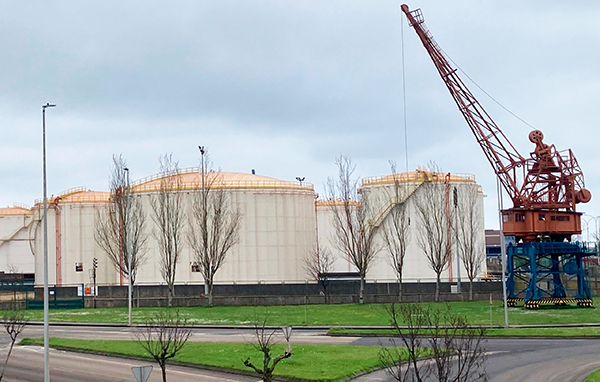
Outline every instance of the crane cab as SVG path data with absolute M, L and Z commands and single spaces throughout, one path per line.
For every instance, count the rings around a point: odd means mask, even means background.
M 502 211 L 502 231 L 505 236 L 515 236 L 516 241 L 530 242 L 549 241 L 570 241 L 572 235 L 581 234 L 581 213 L 577 212 L 565 211 L 530 210 L 520 209 L 509 209 Z

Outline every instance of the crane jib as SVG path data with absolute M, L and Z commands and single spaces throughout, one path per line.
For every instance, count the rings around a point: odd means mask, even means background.
M 580 214 L 575 208 L 577 203 L 588 203 L 591 199 L 591 192 L 585 188 L 583 174 L 576 159 L 571 150 L 560 152 L 554 146 L 543 143 L 543 132 L 534 129 L 529 135 L 529 140 L 535 144 L 535 150 L 527 157 L 522 156 L 504 134 L 469 90 L 458 75 L 457 69 L 453 68 L 425 25 L 421 9 L 410 11 L 407 5 L 403 4 L 401 8 L 420 39 L 451 95 L 504 188 L 514 203 L 511 209 L 503 211 L 504 216 L 503 232 L 531 241 L 538 239 L 541 232 L 548 234 L 554 239 L 570 238 L 570 234 L 581 234 Z M 552 212 L 551 219 L 546 219 L 546 212 Z

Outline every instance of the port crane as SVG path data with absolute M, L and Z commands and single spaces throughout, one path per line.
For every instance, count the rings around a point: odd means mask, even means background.
M 591 297 L 584 276 L 581 259 L 590 252 L 580 246 L 570 242 L 572 235 L 581 234 L 581 212 L 576 212 L 576 205 L 591 201 L 591 192 L 585 188 L 583 173 L 571 149 L 558 151 L 554 145 L 544 143 L 544 134 L 539 130 L 530 131 L 528 139 L 536 146 L 528 156 L 522 156 L 485 110 L 463 82 L 425 25 L 421 9 L 410 10 L 405 3 L 401 8 L 411 26 L 417 34 L 451 95 L 505 190 L 512 201 L 512 207 L 501 211 L 503 234 L 516 244 L 508 248 L 509 296 L 513 304 L 523 300 L 528 307 L 536 308 L 541 303 L 567 303 L 573 300 L 583 306 L 591 306 Z M 568 284 L 564 279 L 577 276 L 577 295 L 571 299 L 567 295 Z M 546 279 L 552 287 L 544 289 L 537 284 Z M 526 282 L 527 288 L 517 292 L 519 281 Z

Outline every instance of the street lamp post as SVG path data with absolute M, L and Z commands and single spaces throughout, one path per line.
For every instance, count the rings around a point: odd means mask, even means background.
M 504 327 L 507 328 L 509 324 L 507 301 L 507 289 L 506 291 L 507 283 L 507 273 L 506 275 L 507 263 L 506 246 L 502 223 L 503 223 L 502 212 L 503 208 L 502 191 L 499 178 L 497 178 L 497 189 L 498 203 L 499 225 L 499 229 L 501 252 L 502 276 L 503 301 L 504 315 Z
M 207 229 L 206 230 L 207 224 L 207 209 L 206 211 L 207 205 L 207 197 L 205 189 L 205 166 L 204 159 L 206 151 L 204 146 L 198 146 L 201 156 L 201 170 L 202 204 L 203 209 L 202 212 L 202 224 L 204 228 L 202 231 L 204 235 L 206 235 Z M 204 295 L 208 297 L 208 286 L 205 278 L 204 289 Z M 204 236 L 203 241 L 206 245 L 208 238 Z
M 128 283 L 128 325 L 131 326 L 132 324 L 132 255 L 132 251 L 130 243 L 129 230 L 129 224 L 130 215 L 129 217 L 131 199 L 130 198 L 129 168 L 125 167 L 124 170 L 126 173 L 126 190 L 124 204 L 125 202 L 125 222 L 124 220 L 125 228 L 125 244 L 127 255 Z
M 49 365 L 49 302 L 48 271 L 48 246 L 47 223 L 47 187 L 46 164 L 46 141 L 45 118 L 45 114 L 46 108 L 57 106 L 55 105 L 47 103 L 46 105 L 42 105 L 43 123 L 43 276 L 44 286 L 43 290 L 44 296 L 43 300 L 44 316 L 43 337 L 44 335 L 44 382 L 50 382 Z

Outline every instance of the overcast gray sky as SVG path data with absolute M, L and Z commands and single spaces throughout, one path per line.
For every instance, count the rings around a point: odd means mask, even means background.
M 198 144 L 208 147 L 213 163 L 224 171 L 251 172 L 287 180 L 303 175 L 321 192 L 328 176 L 336 175 L 334 160 L 341 152 L 351 156 L 357 165 L 356 174 L 363 177 L 388 174 L 388 160 L 396 160 L 399 170 L 406 171 L 402 93 L 402 47 L 404 39 L 409 171 L 434 160 L 444 171 L 475 174 L 486 195 L 486 227 L 497 227 L 495 176 L 414 32 L 400 16 L 399 1 L 213 1 L 3 2 L 0 23 L 0 205 L 29 204 L 42 196 L 41 105 L 50 102 L 59 105 L 47 111 L 48 176 L 49 195 L 79 186 L 106 191 L 112 154 L 124 154 L 135 180 L 158 172 L 158 156 L 171 151 L 182 167 L 198 166 Z M 426 24 L 441 47 L 470 77 L 507 108 L 544 132 L 547 141 L 561 149 L 572 148 L 584 171 L 586 182 L 594 196 L 592 202 L 579 208 L 593 215 L 600 215 L 600 145 L 597 131 L 600 121 L 600 1 L 417 1 L 407 2 L 411 9 L 421 7 Z M 522 155 L 534 150 L 527 137 L 530 128 L 505 112 L 465 79 L 467 84 Z

